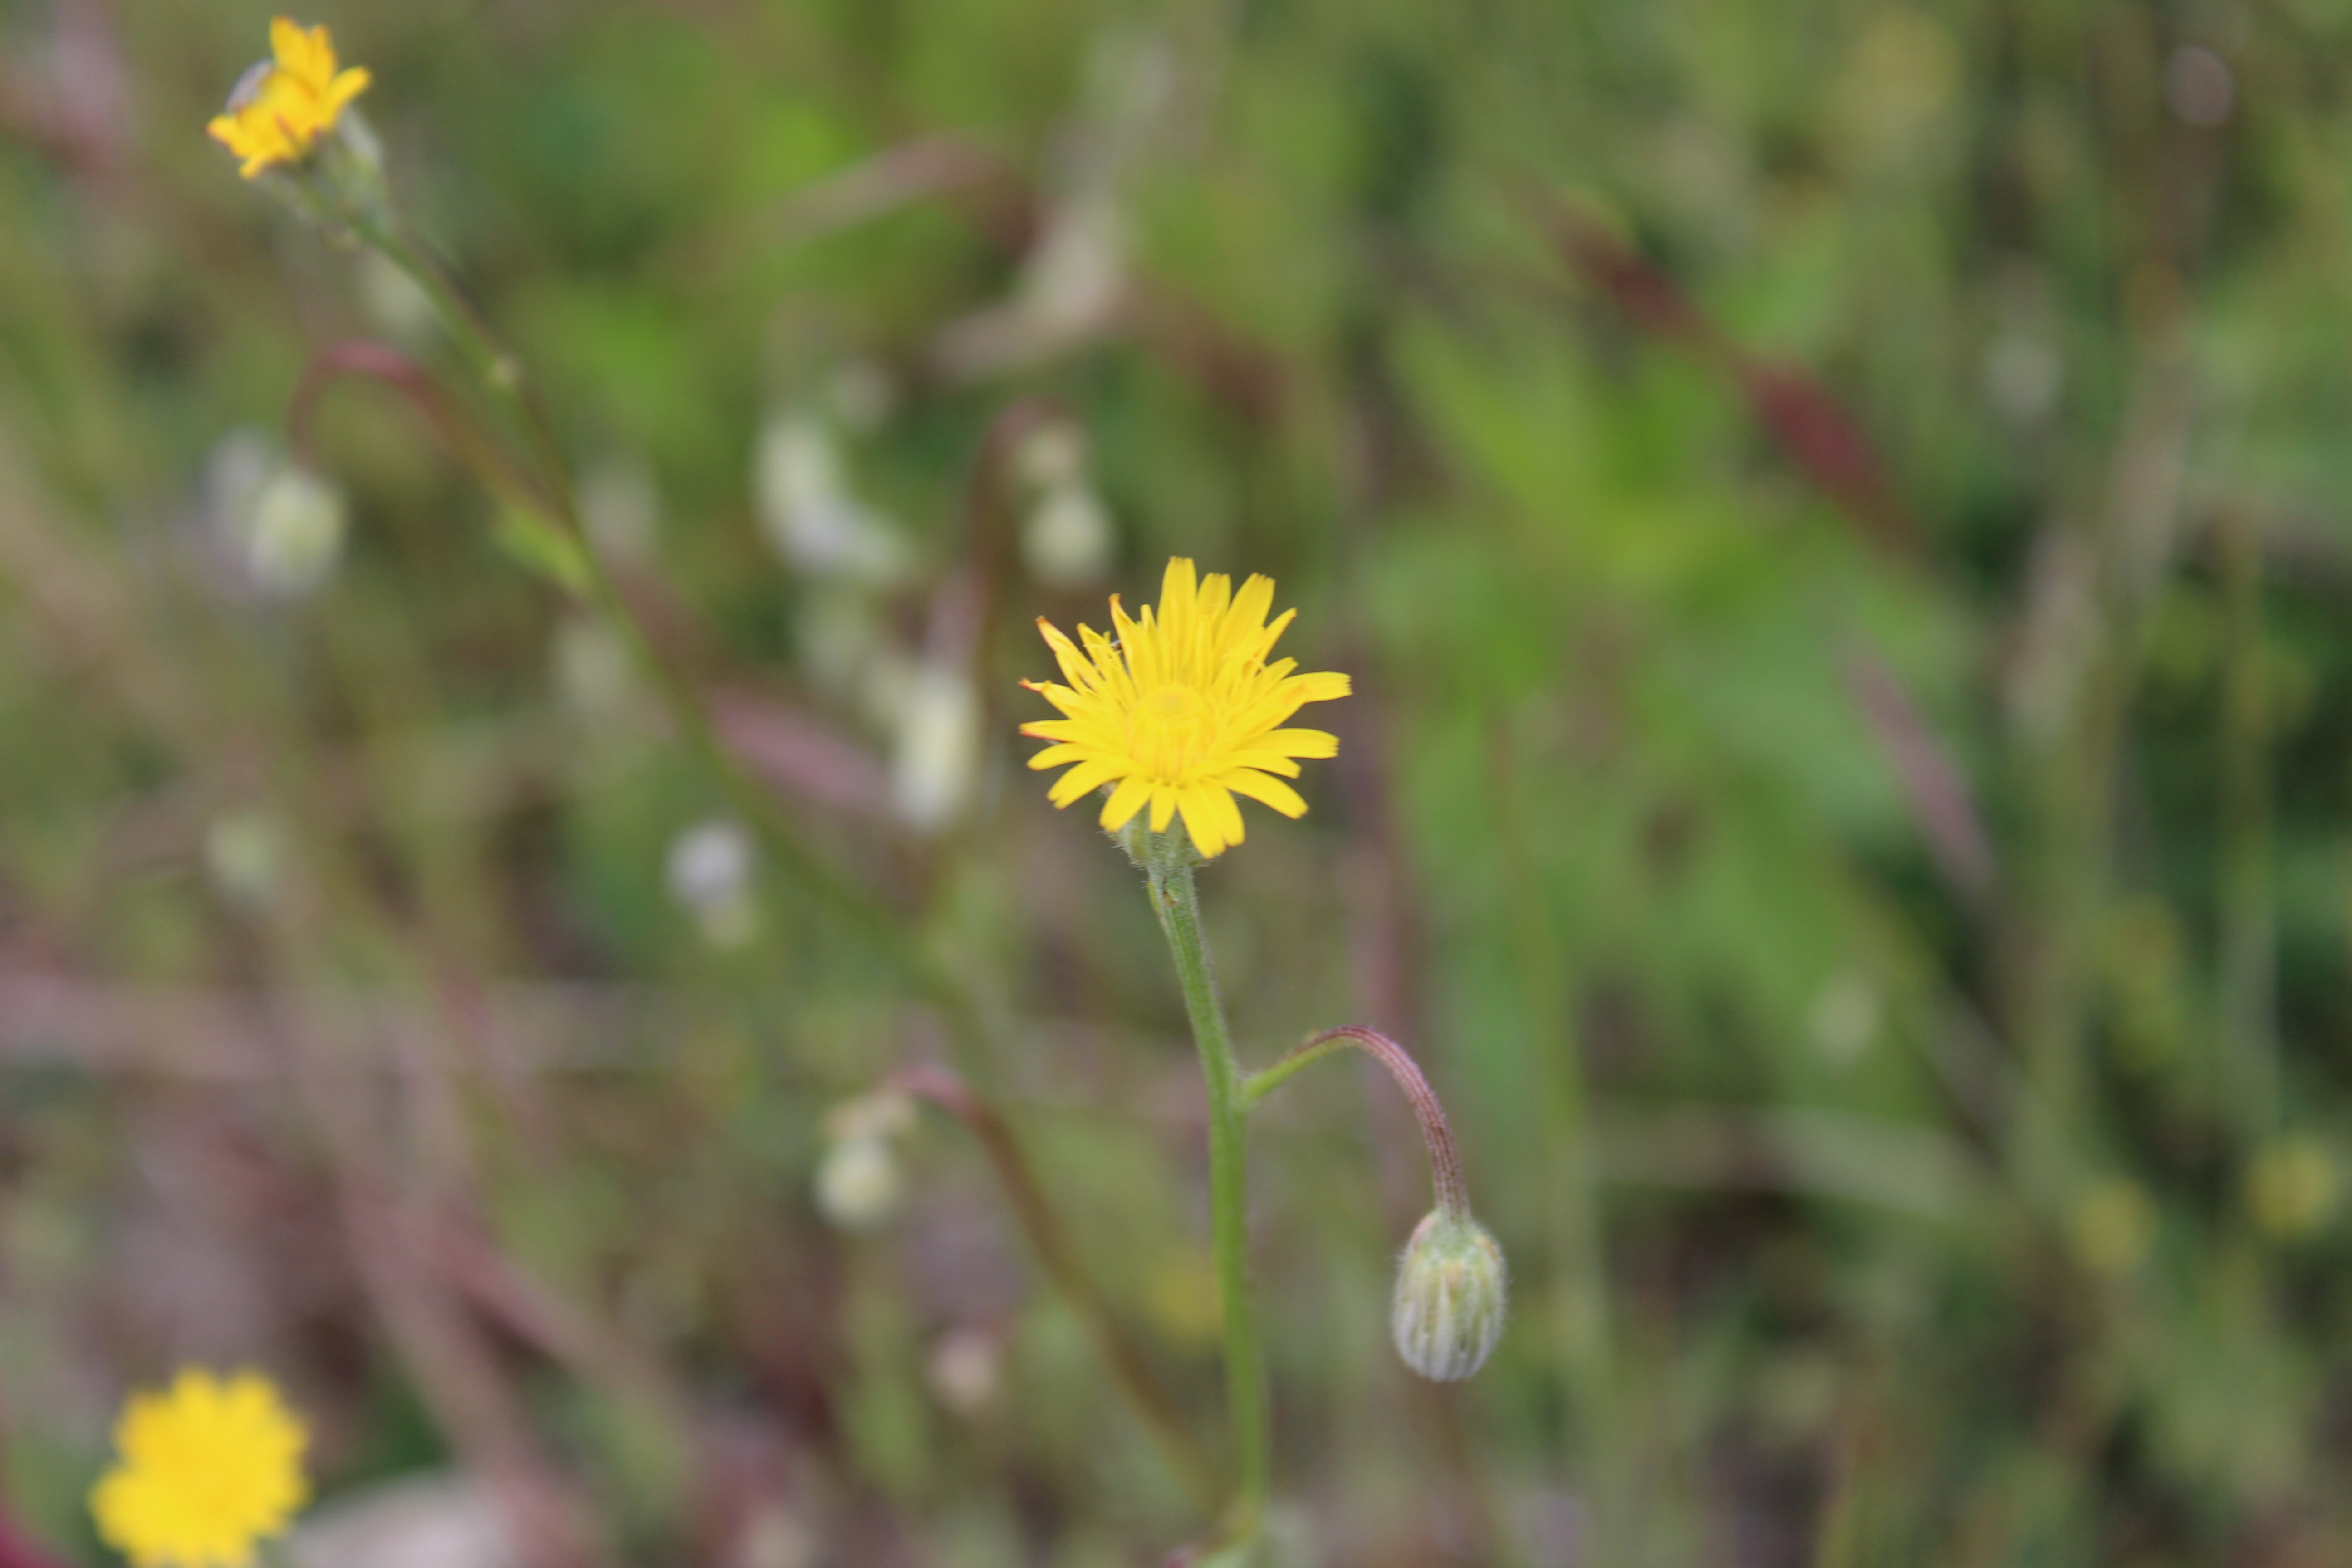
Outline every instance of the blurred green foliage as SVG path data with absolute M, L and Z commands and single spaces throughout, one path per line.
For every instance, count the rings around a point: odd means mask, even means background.
M 1205 1441 L 1218 1401 L 1197 1068 L 1133 870 L 1021 766 L 1040 614 L 1064 626 L 1150 596 L 1167 555 L 1276 577 L 1303 663 L 1355 675 L 1300 824 L 1269 816 L 1203 879 L 1228 1005 L 1252 1062 L 1343 1020 L 1405 1039 L 1450 1105 L 1480 1211 L 1515 1263 L 1515 1319 L 1493 1363 L 1458 1391 L 1414 1383 L 1386 1344 L 1388 1268 L 1426 1193 L 1412 1125 L 1381 1079 L 1316 1074 L 1259 1119 L 1255 1225 L 1276 1384 L 1284 1551 L 1327 1563 L 2321 1564 L 2351 1556 L 2346 1230 L 2352 690 L 2351 378 L 2350 8 L 2326 0 L 2231 5 L 1282 1 L 1151 9 L 1059 1 L 422 5 L 329 13 L 402 201 L 543 396 L 598 546 L 652 633 L 822 861 L 976 995 L 990 1047 L 965 1047 L 873 932 L 723 824 L 732 808 L 606 624 L 516 563 L 464 454 L 383 380 L 307 374 L 352 339 L 396 349 L 465 424 L 520 447 L 396 275 L 298 225 L 199 131 L 265 37 L 265 10 L 139 0 L 8 0 L 0 20 L 0 1524 L 95 1563 L 82 1500 L 121 1394 L 189 1359 L 268 1366 L 314 1424 L 321 1517 L 391 1479 L 461 1467 L 517 1520 L 523 1563 L 1150 1563 L 1206 1522 L 1024 1243 L 975 1142 L 935 1111 L 891 1140 L 900 1202 L 874 1229 L 829 1226 L 814 1198 L 832 1110 L 908 1063 L 945 1059 L 998 1098 L 1112 1311 Z M 296 441 L 348 507 L 322 561 L 258 526 Z

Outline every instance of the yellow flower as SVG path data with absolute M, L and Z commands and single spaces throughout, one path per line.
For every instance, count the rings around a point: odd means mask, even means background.
M 338 58 L 328 28 L 321 24 L 307 30 L 281 16 L 270 26 L 274 61 L 257 63 L 239 80 L 224 112 L 207 123 L 207 133 L 244 160 L 240 172 L 248 180 L 273 165 L 294 163 L 308 155 L 320 136 L 332 130 L 344 107 L 368 86 L 372 78 L 364 68 L 338 69 Z
M 2289 1133 L 2272 1140 L 2256 1151 L 2246 1178 L 2246 1200 L 2256 1223 L 2268 1234 L 2282 1239 L 2299 1239 L 2320 1230 L 2332 1215 L 2340 1195 L 2337 1171 L 2326 1145 L 2311 1135 Z
M 117 1464 L 100 1479 L 89 1499 L 100 1536 L 141 1568 L 248 1568 L 259 1542 L 282 1531 L 309 1497 L 300 1460 L 309 1435 L 268 1379 L 248 1371 L 223 1379 L 199 1369 L 186 1369 L 165 1392 L 134 1394 L 116 1425 Z
M 1275 585 L 1267 576 L 1251 575 L 1236 595 L 1223 574 L 1196 581 L 1193 562 L 1178 557 L 1166 568 L 1160 602 L 1131 620 L 1115 595 L 1109 604 L 1117 641 L 1081 625 L 1082 653 L 1055 626 L 1038 621 L 1068 684 L 1022 682 L 1051 701 L 1065 718 L 1024 724 L 1021 733 L 1058 742 L 1029 759 L 1033 770 L 1075 764 L 1055 783 L 1048 797 L 1061 808 L 1106 783 L 1116 785 L 1099 817 L 1104 827 L 1117 832 L 1149 804 L 1150 829 L 1163 833 L 1178 811 L 1198 852 L 1212 858 L 1245 836 L 1235 795 L 1247 795 L 1295 818 L 1306 811 L 1305 802 L 1279 778 L 1298 776 L 1297 759 L 1336 756 L 1337 739 L 1323 731 L 1278 728 L 1306 702 L 1345 697 L 1351 686 L 1344 673 L 1294 674 L 1295 659 L 1266 663 L 1266 656 L 1297 612 L 1288 610 L 1267 625 Z

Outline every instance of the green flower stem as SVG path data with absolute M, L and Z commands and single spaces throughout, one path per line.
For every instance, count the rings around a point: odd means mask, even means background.
M 584 533 L 562 451 L 515 357 L 504 349 L 433 258 L 394 218 L 355 210 L 343 215 L 355 234 L 423 289 L 467 363 L 528 438 L 549 499 L 538 504 L 579 550 L 585 595 L 619 632 L 659 693 L 673 725 L 701 759 L 775 860 L 862 932 L 941 1016 L 957 1055 L 968 1067 L 982 1067 L 992 1030 L 967 984 L 888 906 L 841 874 L 808 847 L 770 793 L 754 781 L 723 742 L 699 694 L 659 651 Z M 1043 1251 L 1056 1282 L 1095 1328 L 1114 1372 L 1114 1383 L 1163 1444 L 1188 1484 L 1198 1485 L 1203 1468 L 1190 1440 L 1062 1247 L 1046 1212 L 1024 1205 L 1034 1193 L 1013 1194 L 1033 1236 L 1056 1238 Z M 1255 1439 L 1243 1448 L 1245 1474 L 1260 1478 L 1254 1489 L 1244 1484 L 1243 1516 L 1253 1531 L 1265 1495 L 1265 1411 L 1253 1335 L 1249 1337 Z M 981 1124 L 1003 1131 L 1001 1121 L 980 1095 L 966 1089 L 964 1098 Z M 1226 1145 L 1239 1154 L 1239 1114 L 1229 1110 Z M 1235 1229 L 1238 1233 L 1240 1171 L 1234 1169 Z M 1241 1301 L 1246 1328 L 1247 1297 L 1228 1287 L 1228 1299 Z M 1234 1076 L 1229 1047 L 1224 1054 L 1229 1089 Z
M 427 251 L 399 225 L 354 209 L 342 215 L 354 233 L 423 289 L 467 363 L 528 437 L 550 497 L 542 504 L 557 527 L 578 547 L 586 596 L 624 637 L 638 665 L 650 677 L 676 729 L 715 774 L 737 811 L 750 823 L 772 858 L 856 927 L 945 1015 L 961 1048 L 976 1045 L 985 1033 L 971 997 L 891 910 L 822 860 L 782 816 L 770 794 L 751 779 L 720 738 L 707 709 L 681 674 L 657 650 L 583 531 L 560 447 L 514 356 L 505 351 Z
M 1343 1048 L 1361 1049 L 1381 1062 L 1410 1101 L 1419 1122 L 1431 1162 L 1436 1206 L 1450 1216 L 1467 1219 L 1471 1213 L 1460 1159 L 1441 1102 L 1410 1054 L 1398 1043 L 1379 1032 L 1351 1025 L 1325 1031 L 1308 1039 L 1274 1065 L 1244 1079 L 1241 1087 L 1242 1108 L 1246 1112 L 1298 1072 Z
M 1262 1523 L 1270 1495 L 1269 1409 L 1263 1354 L 1251 1292 L 1247 1253 L 1245 1116 L 1242 1079 L 1213 977 L 1191 864 L 1148 864 L 1151 901 L 1174 960 L 1202 1062 L 1207 1092 L 1213 1237 L 1223 1319 L 1235 1496 L 1226 1531 L 1236 1544 L 1253 1539 Z
M 535 404 L 524 394 L 519 363 L 498 344 L 480 318 L 423 246 L 403 227 L 355 211 L 347 217 L 354 233 L 421 289 L 460 351 L 488 389 L 497 395 L 530 435 L 542 465 L 551 469 L 542 477 L 563 496 L 568 470 L 561 462 L 548 428 Z
M 2270 666 L 2263 636 L 2263 525 L 2256 508 L 2240 504 L 2224 510 L 2218 529 L 2225 588 L 2225 655 L 2220 742 L 2221 809 L 2220 942 L 2221 1044 L 2231 1105 L 2247 1136 L 2260 1140 L 2277 1131 L 2280 1121 L 2274 845 L 2271 749 L 2273 718 L 2265 678 Z

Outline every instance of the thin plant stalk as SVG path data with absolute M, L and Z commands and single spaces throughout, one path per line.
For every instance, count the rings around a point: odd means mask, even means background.
M 1242 1078 L 1213 976 L 1191 865 L 1150 867 L 1150 899 L 1175 963 L 1202 1063 L 1207 1095 L 1213 1240 L 1223 1322 L 1235 1496 L 1226 1527 L 1233 1540 L 1244 1542 L 1255 1535 L 1263 1521 L 1271 1490 L 1269 1412 L 1264 1358 L 1249 1278 L 1246 1214 L 1245 1100 Z
M 652 642 L 585 534 L 560 447 L 513 355 L 502 349 L 425 248 L 403 230 L 360 219 L 354 225 L 361 237 L 424 290 L 469 365 L 520 426 L 534 448 L 552 519 L 577 545 L 585 574 L 587 597 L 625 639 L 636 660 L 654 680 L 674 723 L 716 772 L 730 795 L 786 867 L 870 935 L 937 1000 L 944 999 L 936 966 L 908 940 L 899 922 L 877 900 L 823 864 L 793 830 L 775 820 L 772 807 L 724 746 L 704 705 Z
M 902 1068 L 882 1085 L 927 1100 L 964 1122 L 992 1164 L 1030 1245 L 1065 1298 L 1073 1305 L 1105 1362 L 1174 1470 L 1204 1507 L 1214 1507 L 1220 1480 L 1163 1388 L 1153 1375 L 1141 1350 L 1119 1327 L 1106 1300 L 1079 1263 L 1066 1230 L 1007 1123 L 991 1105 L 946 1068 L 925 1065 Z
M 1621 1427 L 1604 1246 L 1604 1219 L 1592 1166 L 1588 1096 L 1579 1030 L 1551 919 L 1525 855 L 1507 853 L 1501 858 L 1511 945 L 1528 1029 L 1527 1068 L 1537 1096 L 1538 1153 L 1550 1178 L 1546 1206 L 1567 1447 L 1580 1452 L 1595 1475 L 1593 1503 L 1597 1539 L 1613 1544 L 1621 1539 L 1627 1486 L 1624 1447 L 1613 1436 Z M 1529 843 L 1529 825 L 1519 785 L 1519 748 L 1511 721 L 1498 717 L 1491 731 L 1487 769 L 1504 844 Z
M 2262 521 L 2254 507 L 2241 504 L 2225 510 L 2217 533 L 2223 566 L 2227 640 L 2220 750 L 2221 796 L 2221 1016 L 2224 1032 L 2221 1053 L 2231 1103 L 2246 1133 L 2256 1141 L 2276 1131 L 2280 1109 L 2275 1008 L 2276 935 L 2273 899 L 2272 810 L 2263 594 Z
M 1407 1100 L 1417 1120 L 1431 1167 L 1435 1208 L 1422 1226 L 1442 1220 L 1454 1226 L 1476 1229 L 1460 1154 L 1442 1103 L 1411 1053 L 1396 1041 L 1372 1028 L 1342 1025 L 1308 1037 L 1271 1066 L 1245 1077 L 1243 1085 L 1244 1110 L 1251 1110 L 1304 1069 L 1345 1049 L 1361 1050 L 1382 1067 Z M 1489 1559 L 1500 1564 L 1514 1562 L 1496 1512 L 1487 1479 L 1454 1421 L 1451 1402 L 1438 1400 L 1429 1407 L 1436 1426 L 1431 1435 L 1447 1455 L 1481 1532 Z
M 585 597 L 614 628 L 652 682 L 674 727 L 702 761 L 772 858 L 858 930 L 943 1015 L 959 1057 L 971 1067 L 982 1053 L 989 1032 L 975 1001 L 944 964 L 886 905 L 826 864 L 780 814 L 770 794 L 756 784 L 721 739 L 707 707 L 680 672 L 661 654 L 585 533 L 559 443 L 515 356 L 502 347 L 426 248 L 396 222 L 347 213 L 353 232 L 422 289 L 468 365 L 520 428 L 531 447 L 545 490 L 541 508 L 576 549 Z
M 950 968 L 881 901 L 834 869 L 811 849 L 721 740 L 709 710 L 683 675 L 661 654 L 585 533 L 560 447 L 514 356 L 503 348 L 426 249 L 394 219 L 346 213 L 359 237 L 394 264 L 425 292 L 468 365 L 526 435 L 542 475 L 544 513 L 575 547 L 586 597 L 616 629 L 659 693 L 671 721 L 780 863 L 856 926 L 943 1016 L 955 1054 L 969 1066 L 982 1066 L 991 1032 L 978 1002 Z M 1228 1286 L 1228 1299 L 1240 1300 L 1248 1354 L 1248 1398 L 1236 1400 L 1236 1411 L 1252 1411 L 1251 1440 L 1235 1445 L 1244 1479 L 1240 1516 L 1253 1531 L 1266 1498 L 1265 1405 L 1253 1327 L 1248 1326 L 1245 1277 L 1238 1294 Z M 1113 1354 L 1114 1383 L 1154 1434 L 1169 1437 L 1168 1412 Z M 1229 1129 L 1219 1143 L 1228 1150 L 1237 1258 L 1240 1208 L 1239 1111 L 1228 1108 Z M 1177 1467 L 1192 1483 L 1199 1467 L 1180 1457 Z M 966 1089 L 970 1102 L 992 1120 L 984 1100 Z M 1234 1076 L 1229 1046 L 1223 1053 L 1229 1093 Z M 1083 1292 L 1076 1300 L 1083 1316 L 1088 1309 Z M 1070 1283 L 1062 1270 L 1055 1269 L 1057 1285 Z
M 1313 1064 L 1344 1048 L 1360 1049 L 1380 1062 L 1407 1098 L 1419 1122 L 1431 1162 L 1437 1209 L 1450 1215 L 1467 1219 L 1471 1213 L 1461 1161 L 1443 1106 L 1412 1056 L 1394 1041 L 1372 1029 L 1345 1025 L 1312 1037 L 1272 1066 L 1248 1076 L 1242 1085 L 1243 1108 L 1249 1110 L 1288 1079 Z

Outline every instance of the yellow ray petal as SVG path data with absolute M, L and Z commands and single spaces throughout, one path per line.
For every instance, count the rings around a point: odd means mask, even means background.
M 300 26 L 287 16 L 278 15 L 270 23 L 269 35 L 273 56 L 280 66 L 291 69 L 305 58 L 310 38 Z
M 1219 817 L 1227 846 L 1241 844 L 1245 837 L 1245 824 L 1234 796 L 1221 784 L 1209 790 L 1213 807 Z
M 1195 563 L 1189 557 L 1173 557 L 1164 571 L 1159 609 L 1163 624 L 1180 611 L 1190 611 L 1197 591 Z
M 1113 595 L 1109 602 L 1112 623 L 1111 637 L 1116 641 L 1132 681 L 1140 689 L 1147 689 L 1157 678 L 1146 668 L 1153 650 L 1144 625 L 1128 615 L 1118 595 Z
M 1301 771 L 1298 762 L 1282 753 L 1249 747 L 1225 753 L 1221 760 L 1227 768 L 1249 768 L 1289 778 L 1299 777 Z
M 1303 693 L 1301 700 L 1306 701 L 1335 700 L 1351 695 L 1351 680 L 1349 675 L 1335 672 L 1319 672 L 1294 677 L 1295 689 Z
M 1257 800 L 1295 819 L 1304 815 L 1307 808 L 1305 800 L 1282 781 L 1252 769 L 1236 768 L 1223 775 L 1218 782 L 1225 788 Z
M 1297 611 L 1294 608 L 1284 612 L 1266 626 L 1258 639 L 1254 656 L 1263 660 L 1296 617 Z M 1272 586 L 1269 583 L 1269 599 Z
M 1229 606 L 1232 601 L 1231 578 L 1223 574 L 1210 574 L 1202 582 L 1194 605 L 1192 633 L 1197 644 L 1194 657 L 1203 658 L 1214 655 L 1221 647 Z
M 1202 856 L 1213 858 L 1223 852 L 1227 841 L 1223 822 L 1214 805 L 1214 801 L 1231 799 L 1221 790 L 1207 785 L 1183 791 L 1177 800 L 1187 831 L 1194 846 Z
M 372 74 L 365 68 L 353 68 L 334 78 L 326 94 L 325 113 L 331 121 L 355 98 L 372 84 Z
M 1049 791 L 1049 801 L 1058 808 L 1065 807 L 1104 784 L 1133 772 L 1133 764 L 1124 759 L 1094 757 L 1079 763 L 1055 782 Z
M 1253 574 L 1244 582 L 1239 592 L 1234 595 L 1227 614 L 1227 636 L 1237 639 L 1244 634 L 1255 634 L 1262 628 L 1271 606 L 1274 586 L 1272 579 L 1261 574 Z
M 1067 637 L 1040 616 L 1035 623 L 1041 635 L 1055 657 L 1057 664 L 1065 679 L 1072 688 L 1082 689 L 1090 684 L 1087 677 L 1093 673 L 1091 664 Z
M 1151 795 L 1151 783 L 1139 775 L 1131 774 L 1122 781 L 1107 802 L 1099 817 L 1100 824 L 1105 829 L 1116 832 L 1124 826 L 1150 799 Z
M 1337 736 L 1325 731 L 1305 729 L 1278 729 L 1257 737 L 1254 744 L 1258 747 L 1293 757 L 1311 759 L 1328 759 L 1338 755 L 1339 744 Z

